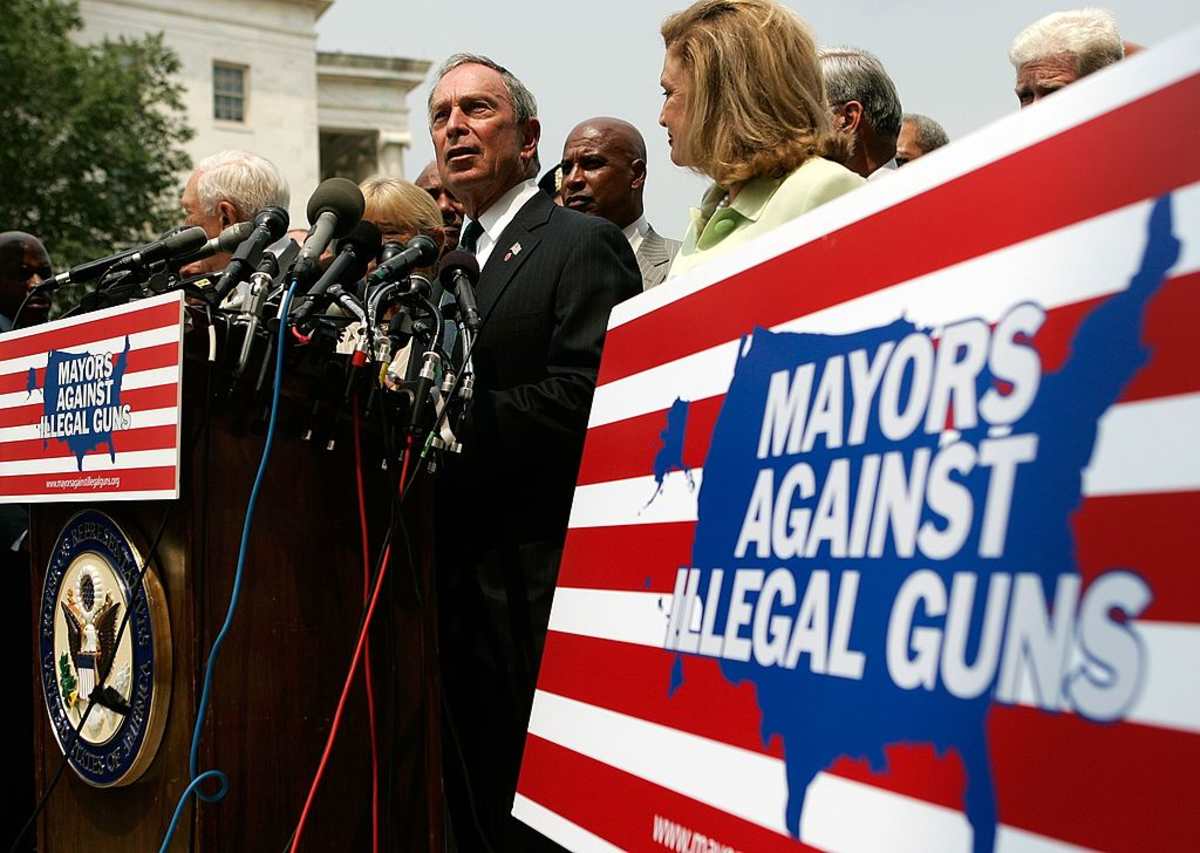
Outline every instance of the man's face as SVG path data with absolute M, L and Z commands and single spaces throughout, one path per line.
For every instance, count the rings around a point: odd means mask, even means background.
M 1058 54 L 1028 62 L 1018 69 L 1015 91 L 1022 109 L 1078 80 L 1078 61 L 1073 54 Z
M 896 159 L 898 165 L 903 165 L 922 156 L 924 153 L 917 144 L 917 130 L 914 123 L 906 121 L 902 125 L 897 142 Z
M 593 127 L 583 127 L 575 131 L 565 142 L 561 164 L 562 182 L 560 193 L 564 206 L 583 212 L 600 216 L 623 228 L 635 221 L 640 214 L 638 194 L 644 184 L 645 166 L 612 131 Z
M 204 210 L 198 195 L 197 188 L 200 173 L 194 172 L 190 177 L 181 196 L 181 206 L 185 217 L 184 226 L 201 226 L 209 238 L 217 237 L 223 228 L 220 205 L 215 211 L 209 212 Z M 231 256 L 226 253 L 218 253 L 207 258 L 193 262 L 181 268 L 180 274 L 186 276 L 196 275 L 207 272 L 216 272 L 224 269 L 228 264 Z
M 49 254 L 39 240 L 28 235 L 21 235 L 5 239 L 0 245 L 0 311 L 11 320 L 16 319 L 17 310 L 21 311 L 20 322 L 22 326 L 37 324 L 46 320 L 50 305 L 48 295 L 42 294 L 31 296 L 22 309 L 21 305 L 36 286 L 52 276 Z
M 667 50 L 660 79 L 660 84 L 663 90 L 664 101 L 658 123 L 667 130 L 672 162 L 677 166 L 686 167 L 692 165 L 685 152 L 689 129 L 687 125 L 688 80 L 683 65 L 673 51 Z
M 457 248 L 459 237 L 464 219 L 464 207 L 444 185 L 435 162 L 425 169 L 416 181 L 416 185 L 430 194 L 441 212 L 444 226 L 446 251 Z
M 438 83 L 431 100 L 430 127 L 439 169 L 444 184 L 463 204 L 466 212 L 475 217 L 497 198 L 524 178 L 527 163 L 536 149 L 540 126 L 534 118 L 519 126 L 507 90 L 499 73 L 483 65 L 467 64 L 453 69 Z

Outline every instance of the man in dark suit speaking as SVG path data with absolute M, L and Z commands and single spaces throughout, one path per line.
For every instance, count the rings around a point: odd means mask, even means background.
M 443 183 L 465 207 L 460 249 L 474 252 L 482 270 L 476 293 L 484 323 L 472 356 L 477 376 L 476 394 L 461 458 L 448 460 L 438 485 L 436 556 L 442 641 L 441 658 L 451 723 L 462 749 L 479 824 L 494 850 L 525 849 L 533 842 L 510 815 L 524 737 L 609 312 L 614 305 L 642 290 L 638 266 L 628 241 L 612 223 L 556 206 L 528 176 L 541 133 L 534 98 L 517 78 L 488 58 L 462 54 L 451 57 L 439 71 L 429 102 L 430 130 Z M 453 742 L 445 747 L 448 802 L 459 849 L 481 849 L 454 753 Z

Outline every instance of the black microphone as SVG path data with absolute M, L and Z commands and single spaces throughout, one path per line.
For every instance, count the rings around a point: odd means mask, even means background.
M 323 181 L 316 189 L 310 198 L 307 208 L 307 217 L 312 224 L 292 273 L 298 278 L 309 278 L 316 269 L 320 257 L 332 239 L 347 236 L 362 217 L 365 207 L 365 200 L 359 187 L 348 179 L 335 177 Z
M 180 266 L 210 257 L 215 254 L 222 253 L 231 253 L 253 232 L 254 222 L 247 221 L 231 225 L 222 230 L 218 236 L 210 239 L 197 251 L 176 259 Z
M 404 244 L 396 242 L 388 242 L 383 245 L 379 258 L 381 264 L 386 262 L 404 250 Z
M 299 245 L 287 235 L 266 248 L 263 252 L 256 271 L 266 273 L 273 279 L 292 264 L 298 256 L 300 249 Z
M 185 253 L 194 252 L 206 242 L 207 236 L 202 227 L 193 226 L 143 246 L 96 260 L 86 262 L 56 275 L 39 285 L 47 291 L 55 290 L 62 285 L 84 283 L 102 277 L 110 271 L 116 271 L 144 265 Z
M 324 307 L 326 291 L 334 284 L 344 279 L 356 281 L 363 275 L 369 262 L 378 256 L 382 245 L 382 235 L 378 227 L 371 222 L 362 219 L 347 236 L 339 241 L 337 255 L 329 267 L 308 293 L 305 299 L 292 314 L 295 325 L 300 325 L 318 308 Z
M 289 223 L 289 215 L 282 207 L 268 207 L 258 212 L 253 219 L 253 231 L 237 248 L 223 274 L 212 289 L 212 302 L 219 304 L 228 292 L 253 272 L 265 247 L 283 237 Z
M 473 332 L 478 332 L 481 322 L 474 291 L 480 272 L 478 261 L 474 254 L 461 250 L 448 252 L 439 265 L 439 280 L 444 288 L 453 292 L 465 327 Z
M 191 226 L 133 251 L 114 264 L 107 272 L 115 272 L 144 266 L 182 254 L 192 253 L 205 244 L 208 236 L 200 226 Z
M 439 250 L 436 243 L 426 235 L 417 235 L 407 242 L 403 249 L 379 265 L 368 279 L 368 286 L 373 286 L 399 277 L 414 268 L 429 266 L 436 262 Z

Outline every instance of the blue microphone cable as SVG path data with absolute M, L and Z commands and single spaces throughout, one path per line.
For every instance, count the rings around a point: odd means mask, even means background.
M 224 622 L 213 644 L 208 660 L 191 743 L 189 766 L 190 782 L 181 794 L 158 853 L 166 853 L 192 793 L 205 802 L 219 802 L 227 795 L 230 780 L 219 768 L 198 773 L 200 739 L 210 698 L 213 675 L 222 645 L 232 625 L 238 603 L 256 505 L 269 461 L 275 434 L 282 381 L 288 312 L 298 284 L 294 278 L 281 303 L 279 311 L 280 322 L 276 345 L 275 372 L 269 421 L 261 458 L 247 507 L 229 605 Z M 209 795 L 200 790 L 200 786 L 209 779 L 216 779 L 220 787 Z

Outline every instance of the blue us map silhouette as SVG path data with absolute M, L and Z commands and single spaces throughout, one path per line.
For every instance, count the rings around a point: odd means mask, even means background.
M 77 460 L 78 470 L 82 471 L 83 458 L 90 451 L 107 444 L 111 461 L 115 461 L 116 450 L 111 431 L 93 431 L 90 426 L 95 412 L 100 409 L 101 405 L 86 405 L 78 408 L 88 429 L 72 433 L 53 435 L 54 440 L 66 443 Z M 72 362 L 81 366 L 96 357 L 90 353 L 73 353 L 51 349 L 48 353 L 43 392 L 43 415 L 48 418 L 54 416 L 59 410 L 59 397 L 63 390 L 60 382 L 61 368 Z M 124 348 L 113 364 L 109 405 L 118 408 L 122 406 L 121 392 L 131 346 L 130 339 L 126 335 Z M 37 389 L 35 368 L 30 368 L 27 377 L 27 396 Z M 49 438 L 44 438 L 43 447 L 48 444 Z M 77 382 L 71 385 L 84 384 Z
M 952 696 L 939 678 L 932 689 L 903 690 L 892 682 L 883 652 L 889 615 L 901 583 L 917 569 L 933 569 L 948 587 L 955 572 L 975 572 L 981 590 L 994 572 L 1034 573 L 1040 578 L 1044 599 L 1051 603 L 1060 577 L 1079 574 L 1069 518 L 1082 502 L 1082 476 L 1095 446 L 1099 420 L 1149 358 L 1140 338 L 1146 308 L 1180 255 L 1181 244 L 1174 234 L 1170 195 L 1153 203 L 1141 263 L 1126 289 L 1116 292 L 1088 313 L 1076 331 L 1067 360 L 1057 372 L 1043 375 L 1035 401 L 1012 427 L 1013 434 L 1033 434 L 1039 437 L 1035 467 L 1015 478 L 1008 528 L 1004 554 L 994 559 L 979 556 L 980 521 L 976 517 L 966 543 L 952 557 L 939 562 L 920 555 L 900 557 L 890 536 L 880 558 L 832 559 L 827 541 L 812 558 L 760 559 L 752 551 L 736 558 L 735 547 L 757 475 L 766 463 L 756 457 L 756 445 L 771 374 L 805 363 L 824 364 L 829 357 L 863 348 L 872 355 L 885 341 L 899 341 L 918 329 L 906 320 L 847 335 L 776 333 L 756 328 L 748 348 L 743 347 L 711 438 L 699 493 L 691 565 L 700 571 L 699 589 L 706 589 L 716 567 L 788 568 L 802 591 L 814 570 L 830 571 L 830 589 L 839 589 L 842 571 L 860 571 L 861 578 L 849 647 L 867 653 L 861 681 L 813 674 L 803 662 L 795 670 L 720 659 L 722 674 L 734 685 L 748 680 L 756 686 L 764 745 L 776 733 L 783 738 L 788 794 L 784 825 L 797 838 L 808 787 L 817 774 L 841 758 L 866 759 L 875 773 L 887 772 L 886 746 L 927 744 L 940 756 L 955 750 L 965 769 L 963 808 L 972 830 L 974 853 L 992 853 L 998 820 L 985 721 L 994 697 L 996 675 L 975 700 Z M 921 446 L 937 451 L 940 436 L 918 430 L 901 442 L 886 439 L 873 418 L 865 442 L 850 459 L 852 483 L 856 481 L 865 454 L 901 450 L 908 461 Z M 688 404 L 680 399 L 670 408 L 654 468 L 659 487 L 670 470 L 684 470 L 682 452 Z M 822 483 L 834 456 L 847 457 L 846 447 L 831 453 L 820 441 L 804 458 Z M 965 660 L 977 656 L 986 596 L 975 595 Z M 988 483 L 979 468 L 960 478 L 979 507 Z M 683 653 L 678 653 L 666 691 L 673 693 L 684 680 Z M 724 625 L 731 593 L 722 589 L 715 624 Z M 961 433 L 962 440 L 979 442 L 989 429 L 983 424 Z M 979 394 L 995 382 L 985 366 L 979 379 Z M 918 608 L 912 627 L 928 623 Z M 795 458 L 778 460 L 777 475 Z M 924 506 L 921 522 L 932 515 Z

